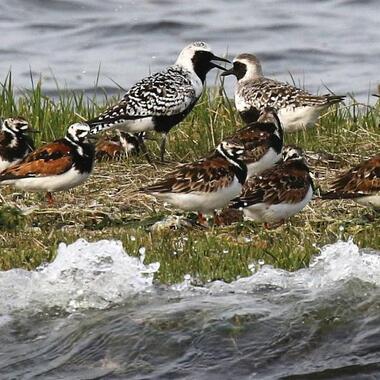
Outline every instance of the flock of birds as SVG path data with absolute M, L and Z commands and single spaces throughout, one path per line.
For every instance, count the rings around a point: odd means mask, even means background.
M 2 120 L 0 137 L 0 185 L 12 185 L 22 190 L 47 192 L 48 202 L 53 202 L 52 192 L 70 189 L 83 183 L 90 175 L 93 169 L 95 158 L 114 157 L 120 153 L 140 150 L 150 160 L 144 141 L 147 131 L 161 132 L 160 157 L 164 160 L 166 138 L 169 131 L 188 115 L 202 94 L 207 73 L 214 68 L 222 70 L 221 76 L 235 75 L 237 81 L 235 96 L 235 105 L 246 126 L 220 142 L 216 149 L 205 157 L 192 163 L 179 165 L 161 179 L 138 190 L 159 198 L 181 210 L 198 212 L 199 223 L 205 224 L 204 214 L 212 213 L 227 206 L 243 210 L 246 218 L 263 223 L 268 227 L 275 227 L 304 208 L 313 197 L 313 182 L 301 148 L 283 145 L 283 133 L 313 127 L 321 114 L 329 107 L 344 100 L 342 96 L 328 95 L 317 96 L 288 84 L 264 77 L 260 61 L 252 54 L 239 54 L 233 61 L 233 66 L 228 70 L 214 62 L 230 62 L 226 59 L 214 55 L 205 42 L 193 42 L 181 51 L 174 65 L 141 80 L 131 87 L 119 102 L 93 119 L 70 125 L 65 137 L 35 149 L 28 133 L 32 132 L 26 120 L 19 117 Z M 348 198 L 380 210 L 380 153 L 372 158 L 343 173 L 333 182 L 330 190 L 321 196 L 327 199 Z M 110 140 L 100 140 L 95 148 L 94 135 L 112 128 L 117 130 L 117 137 Z

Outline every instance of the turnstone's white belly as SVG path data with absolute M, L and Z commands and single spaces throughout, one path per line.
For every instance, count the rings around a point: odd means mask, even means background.
M 282 156 L 282 153 L 277 153 L 274 149 L 270 148 L 259 161 L 247 164 L 247 179 L 253 176 L 254 175 L 258 175 L 265 170 L 270 168 L 274 166 L 274 163 L 280 160 Z
M 39 192 L 40 191 L 52 192 L 57 191 L 66 190 L 81 184 L 89 177 L 90 173 L 81 173 L 77 170 L 75 168 L 71 168 L 63 174 L 37 177 L 22 178 L 15 180 L 6 180 L 1 183 L 7 185 L 13 185 L 17 188 L 22 190 L 34 192 L 35 191 Z
M 276 204 L 260 203 L 256 204 L 243 208 L 244 216 L 248 219 L 253 220 L 258 222 L 275 223 L 289 218 L 297 213 L 303 209 L 310 201 L 312 197 L 313 191 L 311 185 L 308 191 L 304 198 L 301 202 L 295 203 L 284 203 Z
M 230 200 L 238 196 L 241 192 L 242 186 L 236 177 L 235 177 L 231 185 L 214 192 L 203 192 L 197 191 L 186 193 L 151 193 L 156 197 L 166 201 L 176 207 L 186 211 L 199 211 L 203 213 L 210 213 L 217 209 L 220 209 L 227 205 Z
M 371 195 L 360 197 L 362 198 L 355 198 L 354 200 L 358 203 L 364 206 L 369 207 L 380 210 L 380 193 L 372 195 Z

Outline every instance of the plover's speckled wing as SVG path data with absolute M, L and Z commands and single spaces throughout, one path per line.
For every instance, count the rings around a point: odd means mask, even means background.
M 170 116 L 180 114 L 189 110 L 194 105 L 198 98 L 196 93 L 196 89 L 193 84 L 190 72 L 178 66 L 173 66 L 165 70 L 145 78 L 134 85 L 124 96 L 118 104 L 109 108 L 97 117 L 87 122 L 92 128 L 92 133 L 96 133 L 103 130 L 131 120 L 149 117 Z
M 342 101 L 344 97 L 332 95 L 313 95 L 304 90 L 300 89 L 289 84 L 263 77 L 250 81 L 239 83 L 237 86 L 237 97 L 241 97 L 246 103 L 258 109 L 268 106 L 278 110 L 282 108 L 288 108 L 305 107 L 309 106 L 313 107 L 324 106 L 328 106 Z

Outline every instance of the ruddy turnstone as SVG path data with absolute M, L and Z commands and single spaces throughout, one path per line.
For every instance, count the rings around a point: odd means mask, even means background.
M 139 190 L 152 195 L 169 203 L 180 209 L 187 211 L 198 211 L 198 216 L 200 223 L 204 222 L 202 214 L 212 212 L 225 206 L 232 199 L 239 195 L 246 179 L 247 171 L 247 167 L 241 159 L 244 152 L 244 147 L 232 141 L 228 142 L 224 141 L 219 144 L 214 152 L 209 156 L 193 163 L 180 165 L 160 181 Z
M 120 128 L 133 133 L 154 130 L 163 134 L 160 149 L 162 162 L 164 156 L 167 133 L 177 124 L 183 120 L 192 109 L 201 95 L 207 73 L 213 68 L 226 69 L 211 61 L 218 61 L 229 62 L 228 60 L 214 55 L 208 45 L 203 42 L 193 42 L 181 51 L 174 65 L 160 72 L 143 79 L 130 88 L 120 101 L 95 118 L 86 122 L 92 127 L 92 133 L 96 133 L 113 127 Z
M 261 110 L 260 115 L 257 121 L 250 123 L 245 127 L 234 133 L 232 137 L 235 141 L 239 141 L 244 147 L 244 153 L 241 159 L 246 163 L 248 172 L 247 178 L 259 174 L 263 171 L 272 167 L 282 158 L 283 134 L 281 123 L 275 111 L 272 108 L 266 107 Z M 229 137 L 224 140 L 228 141 Z
M 283 149 L 283 161 L 275 166 L 263 172 L 258 176 L 251 177 L 244 186 L 241 195 L 236 199 L 232 201 L 232 208 L 242 208 L 245 216 L 248 219 L 260 222 L 264 222 L 267 228 L 276 227 L 280 225 L 287 219 L 303 209 L 311 200 L 313 193 L 313 183 L 307 166 L 303 157 L 301 149 L 293 146 L 288 146 Z
M 53 198 L 51 192 L 66 190 L 81 184 L 88 178 L 92 170 L 94 162 L 95 152 L 94 146 L 88 140 L 88 135 L 90 131 L 90 127 L 86 124 L 82 123 L 76 123 L 68 127 L 66 135 L 63 139 L 54 141 L 39 148 L 28 155 L 19 163 L 3 171 L 0 175 L 0 185 L 14 185 L 16 188 L 32 192 L 41 191 L 46 191 L 49 203 L 53 203 Z
M 0 129 L 0 172 L 13 165 L 19 162 L 29 153 L 34 149 L 34 144 L 28 133 L 35 131 L 30 128 L 28 122 L 24 119 L 20 117 L 8 118 L 2 121 Z
M 145 132 L 141 132 L 137 134 L 133 134 L 128 132 L 121 131 L 117 129 L 116 132 L 116 136 L 109 138 L 102 138 L 96 145 L 96 160 L 105 160 L 118 159 L 122 157 L 126 157 L 135 154 L 139 154 L 141 147 L 141 142 L 144 138 Z
M 358 203 L 365 206 L 380 210 L 380 153 L 371 158 L 360 163 L 354 167 L 338 176 L 332 183 L 330 191 L 321 195 L 321 199 L 352 199 Z
M 303 90 L 286 83 L 264 77 L 261 65 L 256 56 L 249 54 L 239 54 L 233 61 L 233 67 L 229 70 L 223 71 L 222 76 L 235 75 L 237 79 L 237 84 L 235 90 L 235 105 L 241 116 L 247 122 L 254 121 L 258 118 L 260 109 L 266 106 L 272 107 L 276 110 L 286 132 L 292 132 L 314 126 L 322 112 L 332 105 L 341 102 L 345 96 L 325 95 L 313 95 Z

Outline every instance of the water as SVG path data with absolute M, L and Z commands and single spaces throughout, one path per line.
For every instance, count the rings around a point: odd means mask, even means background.
M 180 284 L 165 286 L 153 283 L 153 275 L 159 268 L 159 263 L 143 264 L 144 257 L 136 258 L 128 256 L 119 242 L 105 240 L 93 243 L 79 240 L 68 246 L 61 244 L 55 261 L 33 272 L 14 270 L 0 273 L 0 287 L 3 293 L 0 302 L 0 379 L 7 379 L 288 379 L 372 379 L 380 377 L 380 252 L 359 249 L 353 242 L 339 242 L 324 247 L 308 268 L 291 273 L 264 265 L 249 277 L 239 279 L 229 284 L 217 280 L 204 286 L 193 286 L 189 277 Z
M 378 23 L 380 4 L 378 0 L 332 0 L 328 1 L 300 0 L 291 1 L 269 0 L 242 0 L 238 1 L 218 0 L 194 0 L 187 2 L 172 0 L 50 0 L 2 0 L 0 4 L 0 27 L 1 43 L 0 78 L 4 78 L 10 67 L 18 88 L 30 87 L 30 70 L 36 75 L 42 73 L 45 89 L 54 92 L 56 88 L 55 79 L 61 85 L 74 89 L 92 89 L 100 66 L 100 85 L 107 87 L 109 91 L 116 88 L 114 81 L 126 88 L 148 73 L 157 71 L 174 62 L 179 51 L 190 41 L 205 40 L 210 43 L 216 54 L 227 54 L 231 58 L 240 52 L 252 52 L 261 57 L 266 74 L 289 81 L 291 72 L 297 83 L 314 92 L 326 92 L 324 84 L 337 93 L 352 92 L 363 100 L 367 99 L 368 93 L 375 92 L 379 82 L 378 71 L 380 59 L 380 30 Z M 229 94 L 232 95 L 233 78 L 226 80 Z M 208 83 L 214 83 L 215 69 Z

